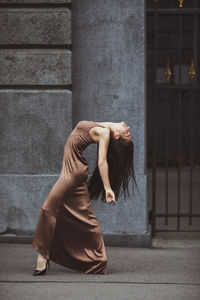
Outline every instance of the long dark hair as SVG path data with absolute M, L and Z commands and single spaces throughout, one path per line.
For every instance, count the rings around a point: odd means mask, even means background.
M 127 142 L 126 140 L 120 137 L 116 140 L 111 133 L 110 135 L 110 139 L 108 147 L 107 156 L 107 160 L 109 171 L 109 179 L 111 186 L 111 188 L 115 194 L 116 201 L 120 194 L 122 188 L 124 195 L 125 200 L 126 200 L 127 193 L 129 197 L 130 195 L 128 187 L 129 181 L 132 178 L 137 187 L 137 185 L 134 170 L 133 161 L 134 149 L 134 145 L 132 141 Z M 97 148 L 97 157 L 96 166 L 91 177 L 88 182 L 88 188 L 90 199 L 96 200 L 100 198 L 104 203 L 106 201 L 105 196 L 105 192 L 102 180 L 99 172 L 98 163 L 98 151 L 99 145 Z

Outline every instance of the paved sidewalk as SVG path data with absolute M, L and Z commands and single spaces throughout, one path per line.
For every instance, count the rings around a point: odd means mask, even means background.
M 161 247 L 157 241 L 151 248 L 106 247 L 108 259 L 108 275 L 83 274 L 50 262 L 51 269 L 47 271 L 46 275 L 40 277 L 32 276 L 36 262 L 37 254 L 30 244 L 0 244 L 0 264 L 1 268 L 0 277 L 0 299 L 5 300 L 12 299 L 19 300 L 53 299 L 60 300 L 64 299 L 69 300 L 109 300 L 113 299 L 118 300 L 170 300 L 200 300 L 200 249 L 198 245 L 186 247 L 182 244 L 171 247 Z

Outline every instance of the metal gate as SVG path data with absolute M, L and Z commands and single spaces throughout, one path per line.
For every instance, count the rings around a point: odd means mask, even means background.
M 147 63 L 147 152 L 148 178 L 149 214 L 149 221 L 152 226 L 152 237 L 157 232 L 200 232 L 200 64 L 200 1 L 194 0 L 146 0 L 146 31 Z

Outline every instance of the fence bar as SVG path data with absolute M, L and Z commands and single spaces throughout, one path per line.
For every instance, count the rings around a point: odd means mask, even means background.
M 192 90 L 190 92 L 191 101 L 190 102 L 190 171 L 189 188 L 189 215 L 190 213 L 189 221 L 189 225 L 192 225 L 192 196 L 193 184 L 192 186 L 193 178 L 193 134 L 194 128 L 193 123 L 194 125 L 193 114 L 193 110 L 194 94 Z
M 178 213 L 177 220 L 177 231 L 181 230 L 180 229 L 180 216 L 179 218 L 180 210 L 180 202 L 181 192 L 180 188 L 181 172 L 181 133 L 182 135 L 181 126 L 181 114 L 182 108 L 181 110 L 182 93 L 180 89 L 178 92 L 178 186 L 177 205 L 177 215 Z M 181 14 L 179 17 L 179 48 L 178 46 L 179 54 L 179 84 L 181 84 L 182 80 L 181 72 L 182 56 L 182 27 L 183 17 Z
M 199 17 L 196 11 L 197 9 L 197 1 L 200 1 L 198 0 L 194 0 L 194 7 L 193 24 L 193 51 L 194 63 L 194 67 L 197 74 L 197 71 L 199 66 L 199 62 L 198 60 L 199 56 L 198 43 L 198 25 Z M 199 88 L 198 81 L 198 76 L 195 76 L 194 81 L 194 86 L 192 86 L 192 89 L 196 88 L 198 86 Z
M 193 152 L 194 146 L 193 148 L 194 138 L 194 93 L 193 86 L 191 87 L 190 96 L 190 145 L 190 170 L 189 189 L 189 211 L 190 215 L 189 220 L 189 225 L 192 225 L 192 210 L 193 206 L 192 199 L 193 195 L 192 194 L 193 188 L 192 184 L 193 180 L 193 165 L 194 161 Z M 196 13 L 193 18 L 193 48 L 194 66 L 197 73 L 198 59 L 198 16 Z M 194 84 L 196 85 L 198 84 L 197 77 L 196 75 L 194 79 Z M 197 8 L 197 1 L 195 0 L 194 3 L 194 8 Z
M 173 213 L 167 213 L 169 214 L 161 213 L 155 213 L 155 216 L 158 217 L 167 217 L 165 216 L 170 217 L 178 217 L 176 216 L 184 217 L 188 217 L 191 215 L 188 213 L 179 213 L 181 214 Z M 194 217 L 200 217 L 200 214 L 196 214 L 192 213 L 191 216 Z
M 169 229 L 166 230 L 162 229 L 164 230 L 160 229 L 157 229 L 156 232 L 177 232 L 177 230 L 167 230 Z M 181 230 L 178 232 L 200 232 L 200 230 Z
M 180 188 L 181 174 L 181 102 L 182 94 L 180 90 L 178 92 L 178 183 L 177 206 L 177 231 L 181 230 L 180 229 L 180 202 L 181 192 Z
M 157 116 L 156 111 L 157 111 L 156 107 L 157 93 L 156 85 L 157 77 L 156 79 L 157 65 L 157 13 L 156 9 L 157 7 L 157 3 L 154 3 L 154 11 L 153 26 L 154 30 L 153 41 L 153 107 L 152 114 L 153 112 L 152 131 L 152 139 L 153 143 L 152 148 L 152 236 L 156 235 L 155 234 L 156 228 L 156 218 L 154 214 L 156 211 L 156 125 L 157 127 L 156 120 Z
M 166 112 L 165 127 L 165 132 L 166 150 L 165 167 L 165 213 L 168 214 L 168 108 L 168 99 L 170 95 L 169 90 L 167 94 L 165 103 L 166 105 L 165 114 Z M 165 225 L 168 225 L 168 218 L 166 215 L 165 220 Z
M 187 85 L 185 84 L 181 85 L 179 84 L 173 85 L 159 84 L 158 86 L 157 84 L 157 89 L 160 90 L 164 90 L 162 89 L 169 90 L 184 90 L 188 91 L 189 90 Z M 195 90 L 199 92 L 200 91 L 200 87 L 199 85 L 195 86 L 197 85 L 193 85 L 193 90 Z M 197 69 L 198 71 L 198 66 Z
M 194 13 L 194 9 L 192 8 L 168 8 L 170 9 L 164 8 L 158 8 L 157 11 L 160 15 L 164 14 L 164 15 L 168 14 L 173 15 L 173 14 L 178 15 L 190 15 Z M 155 9 L 149 8 L 147 9 L 147 13 L 152 14 L 153 14 L 154 10 Z M 196 10 L 195 8 L 195 13 L 199 15 L 200 14 L 200 10 L 198 7 Z M 186 0 L 189 1 L 191 0 Z

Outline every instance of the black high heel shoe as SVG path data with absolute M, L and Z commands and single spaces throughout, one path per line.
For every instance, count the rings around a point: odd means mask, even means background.
M 47 269 L 47 265 L 50 270 L 50 266 L 49 259 L 47 259 L 46 265 L 45 269 L 41 270 L 37 270 L 37 269 L 34 271 L 33 276 L 45 275 Z

